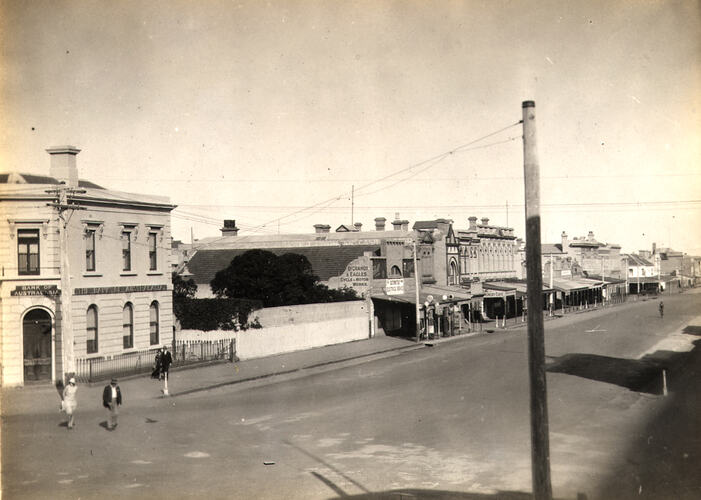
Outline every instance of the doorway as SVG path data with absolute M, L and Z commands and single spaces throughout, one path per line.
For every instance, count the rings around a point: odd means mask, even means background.
M 34 309 L 27 313 L 23 320 L 23 348 L 24 382 L 39 381 L 51 381 L 52 377 L 52 321 L 49 313 L 41 309 Z

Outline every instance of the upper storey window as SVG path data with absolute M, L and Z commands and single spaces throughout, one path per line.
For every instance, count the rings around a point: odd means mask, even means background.
M 18 229 L 18 275 L 38 275 L 40 272 L 40 262 L 39 229 Z
M 131 257 L 132 235 L 132 231 L 123 231 L 121 235 L 122 247 L 122 267 L 123 271 L 131 271 Z

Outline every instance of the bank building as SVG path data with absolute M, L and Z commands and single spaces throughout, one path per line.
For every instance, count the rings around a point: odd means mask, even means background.
M 146 353 L 171 340 L 173 327 L 172 296 L 169 255 L 171 237 L 170 214 L 175 207 L 164 197 L 112 191 L 78 178 L 76 159 L 80 150 L 71 145 L 48 148 L 49 176 L 35 175 L 16 172 L 0 174 L 0 385 L 7 386 L 56 382 L 74 374 L 80 378 L 88 378 L 84 372 L 98 366 L 97 362 L 139 352 Z

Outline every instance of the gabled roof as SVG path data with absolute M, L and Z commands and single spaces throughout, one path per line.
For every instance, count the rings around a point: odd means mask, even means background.
M 430 230 L 438 228 L 440 224 L 441 225 L 451 224 L 453 221 L 446 219 L 435 219 L 437 220 L 425 221 L 416 221 L 412 227 L 415 230 Z
M 625 254 L 626 259 L 627 261 L 627 265 L 642 266 L 653 266 L 653 264 L 646 259 L 643 258 L 638 255 L 634 254 Z
M 541 254 L 543 255 L 554 254 L 565 254 L 562 250 L 562 245 L 560 244 L 541 244 Z
M 198 241 L 196 247 L 203 249 L 229 249 L 290 248 L 307 246 L 370 245 L 380 245 L 382 241 L 391 240 L 411 240 L 415 235 L 414 231 L 392 230 L 385 231 L 359 231 L 320 233 L 303 233 L 252 235 L 223 236 L 203 238 Z
M 320 281 L 327 281 L 330 277 L 340 276 L 345 270 L 347 265 L 355 259 L 362 256 L 369 251 L 375 253 L 379 251 L 379 245 L 344 245 L 340 246 L 291 247 L 279 248 L 264 248 L 278 256 L 288 253 L 293 253 L 303 255 L 307 258 L 312 266 L 312 272 L 319 277 Z M 249 248 L 227 249 L 209 249 L 205 248 L 197 251 L 188 262 L 187 266 L 197 284 L 206 284 L 210 283 L 218 271 L 226 269 L 234 258 L 252 249 Z

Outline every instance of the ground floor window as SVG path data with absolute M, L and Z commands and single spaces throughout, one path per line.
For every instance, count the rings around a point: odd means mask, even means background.
M 98 353 L 98 320 L 97 307 L 94 305 L 90 305 L 87 311 L 86 320 L 86 350 L 88 354 L 94 353 Z
M 155 301 L 151 303 L 149 311 L 150 321 L 150 345 L 155 345 L 159 344 L 159 314 L 158 303 Z
M 133 307 L 131 303 L 127 303 L 123 309 L 123 349 L 133 348 Z

